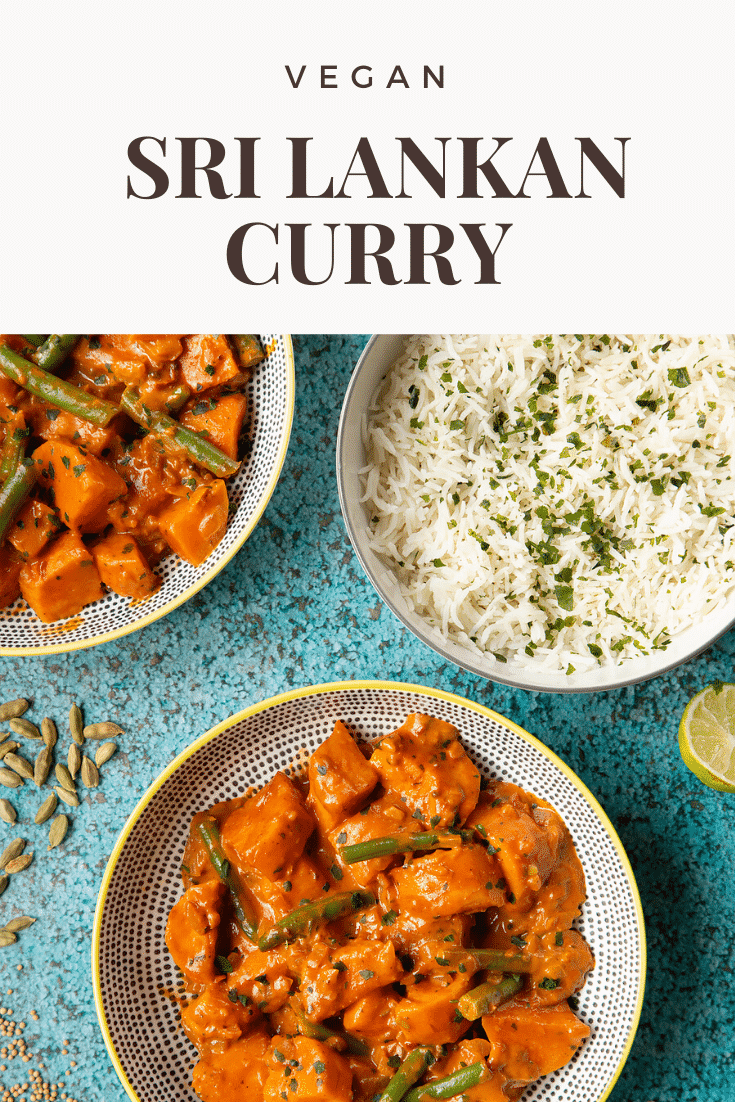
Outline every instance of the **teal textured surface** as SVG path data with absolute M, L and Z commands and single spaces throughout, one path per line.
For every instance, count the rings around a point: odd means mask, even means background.
M 117 755 L 101 769 L 101 786 L 85 794 L 63 846 L 46 853 L 48 826 L 32 823 L 41 798 L 33 784 L 0 793 L 19 810 L 18 824 L 0 823 L 0 848 L 17 835 L 27 839 L 36 859 L 0 897 L 0 924 L 21 913 L 39 920 L 0 953 L 0 1024 L 11 1009 L 33 1058 L 27 1063 L 0 1055 L 0 1087 L 24 1084 L 40 1059 L 44 1079 L 63 1082 L 67 1096 L 89 1102 L 119 1102 L 126 1097 L 106 1054 L 94 1011 L 90 966 L 90 938 L 94 906 L 107 858 L 129 812 L 159 771 L 194 738 L 239 709 L 289 688 L 340 679 L 371 678 L 412 681 L 452 691 L 489 706 L 529 730 L 562 757 L 599 799 L 626 845 L 641 892 L 648 937 L 648 984 L 639 1033 L 628 1063 L 610 1097 L 613 1102 L 729 1102 L 735 1099 L 735 955 L 732 932 L 735 927 L 735 796 L 711 792 L 693 777 L 680 760 L 676 735 L 680 715 L 689 697 L 713 679 L 735 680 L 735 631 L 698 658 L 654 681 L 613 692 L 568 697 L 525 692 L 491 684 L 451 666 L 414 639 L 381 604 L 354 558 L 339 512 L 334 465 L 334 447 L 342 395 L 365 338 L 354 336 L 295 337 L 297 399 L 291 446 L 278 487 L 256 531 L 235 559 L 209 586 L 170 616 L 117 642 L 63 656 L 0 659 L 0 698 L 32 698 L 31 720 L 50 715 L 59 724 L 59 760 L 65 760 L 69 740 L 66 719 L 72 700 L 82 703 L 88 720 L 113 719 L 125 726 Z M 26 744 L 29 757 L 39 744 Z

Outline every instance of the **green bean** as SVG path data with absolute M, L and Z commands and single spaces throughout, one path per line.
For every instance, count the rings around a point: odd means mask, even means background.
M 36 364 L 43 369 L 54 374 L 61 366 L 80 338 L 80 335 L 60 335 L 54 334 L 49 336 L 39 348 L 34 357 Z
M 115 405 L 94 396 L 64 380 L 57 378 L 14 352 L 6 345 L 1 345 L 0 350 L 0 372 L 30 393 L 46 402 L 82 419 L 101 427 L 107 426 L 119 411 Z
M 245 935 L 255 944 L 257 938 L 257 923 L 253 916 L 248 902 L 245 897 L 237 873 L 222 851 L 218 823 L 213 819 L 206 819 L 198 825 L 198 830 L 207 850 L 211 862 L 220 879 L 228 888 L 238 924 Z
M 483 983 L 469 991 L 458 1000 L 458 1008 L 463 1017 L 469 1021 L 473 1021 L 488 1013 L 495 1007 L 511 998 L 521 989 L 523 981 L 521 975 L 508 975 L 497 983 Z
M 343 892 L 312 901 L 297 908 L 277 921 L 272 929 L 264 936 L 260 938 L 258 945 L 262 951 L 266 951 L 286 941 L 293 940 L 304 935 L 319 922 L 327 922 L 351 914 L 375 904 L 375 897 L 370 891 L 356 890 L 351 892 Z
M 36 475 L 35 464 L 30 460 L 20 460 L 10 473 L 0 492 L 0 544 L 4 538 L 15 517 L 30 493 L 36 481 Z
M 131 418 L 155 436 L 167 449 L 179 452 L 183 450 L 190 458 L 217 476 L 225 478 L 235 473 L 241 464 L 231 458 L 214 444 L 196 432 L 183 426 L 162 412 L 151 410 L 143 402 L 136 388 L 127 387 L 122 396 L 121 407 Z
M 191 390 L 184 384 L 176 386 L 167 399 L 165 403 L 167 409 L 170 414 L 177 412 L 188 400 L 191 396 Z
M 400 853 L 426 849 L 442 848 L 447 849 L 455 848 L 466 842 L 472 841 L 473 831 L 461 831 L 457 833 L 424 832 L 412 834 L 398 834 L 370 840 L 342 847 L 339 852 L 343 860 L 349 864 Z
M 379 1102 L 400 1102 L 415 1082 L 422 1076 L 435 1060 L 430 1048 L 423 1046 L 418 1046 L 403 1061 L 379 1098 Z
M 303 1036 L 325 1042 L 335 1039 L 343 1043 L 346 1050 L 354 1055 L 367 1057 L 370 1053 L 370 1047 L 366 1042 L 344 1031 L 332 1029 L 321 1023 L 313 1023 L 302 1014 L 299 1014 L 299 1031 Z
M 425 1097 L 436 1099 L 446 1099 L 455 1097 L 487 1080 L 491 1075 L 485 1063 L 479 1062 L 467 1066 L 446 1077 L 415 1088 L 406 1095 L 405 1102 L 418 1102 Z
M 24 340 L 30 344 L 37 348 L 41 346 L 46 339 L 46 335 L 22 335 Z
M 7 426 L 6 435 L 0 454 L 0 482 L 4 482 L 16 467 L 24 454 L 26 438 L 28 434 L 27 430 L 17 427 Z
M 255 366 L 264 360 L 265 354 L 258 338 L 256 335 L 250 335 L 236 334 L 230 336 L 230 340 L 237 354 L 237 357 L 243 370 L 247 371 Z
M 440 959 L 447 961 L 447 967 L 454 966 L 455 971 L 458 964 L 463 963 L 467 964 L 469 957 L 475 966 L 474 970 L 486 969 L 494 972 L 515 973 L 527 973 L 532 971 L 533 963 L 531 959 L 518 954 L 508 954 L 501 950 L 467 947 L 449 947 L 443 946 Z

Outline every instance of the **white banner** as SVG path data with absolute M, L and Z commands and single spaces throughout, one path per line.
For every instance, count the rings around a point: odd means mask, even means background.
M 5 12 L 2 94 L 5 165 L 0 180 L 3 252 L 0 309 L 4 329 L 146 331 L 235 328 L 242 322 L 268 331 L 720 331 L 733 329 L 734 184 L 730 6 L 572 3 L 510 5 L 426 2 L 203 4 L 136 2 L 124 4 L 36 4 L 31 17 L 19 4 Z

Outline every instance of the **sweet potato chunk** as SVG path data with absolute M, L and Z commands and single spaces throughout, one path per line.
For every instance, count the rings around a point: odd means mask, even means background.
M 206 396 L 197 400 L 184 411 L 180 418 L 181 423 L 192 430 L 205 434 L 208 439 L 233 459 L 238 458 L 238 444 L 248 406 L 248 400 L 245 394 L 239 392 L 232 394 L 226 394 L 216 398 Z
M 529 976 L 528 989 L 524 994 L 524 999 L 531 1007 L 558 1003 L 565 1000 L 583 987 L 587 974 L 594 966 L 592 952 L 584 939 L 574 928 L 538 936 L 528 934 L 527 945 L 533 964 L 533 970 Z
M 360 812 L 339 823 L 330 831 L 328 836 L 332 847 L 336 850 L 343 845 L 349 845 L 397 833 L 415 833 L 421 830 L 422 826 L 417 820 L 410 817 L 406 811 L 390 802 L 387 798 L 381 797 Z M 381 857 L 348 865 L 337 855 L 336 862 L 342 873 L 346 886 L 355 884 L 365 886 L 369 885 L 376 875 L 394 863 L 395 857 Z
M 560 860 L 564 860 L 570 845 L 574 848 L 570 832 L 568 828 L 557 811 L 546 801 L 534 795 L 530 809 L 533 818 L 543 832 L 549 846 L 553 863 L 556 864 Z
M 185 560 L 195 566 L 202 564 L 221 540 L 226 530 L 228 515 L 228 500 L 224 480 L 218 479 L 200 486 L 190 494 L 176 499 L 159 513 L 158 520 L 160 530 L 171 548 Z
M 100 386 L 116 382 L 132 385 L 136 384 L 145 377 L 147 365 L 146 359 L 130 342 L 126 335 L 102 335 L 91 339 L 84 337 L 79 341 L 69 356 L 71 370 L 70 377 L 73 381 L 84 380 Z
M 154 436 L 150 434 L 134 441 L 131 445 L 116 445 L 109 460 L 129 487 L 126 498 L 119 504 L 125 508 L 120 509 L 122 523 L 129 518 L 139 524 L 147 517 L 171 501 L 165 487 L 166 475 L 166 456 Z M 127 517 L 122 517 L 122 513 L 127 513 Z
M 265 1014 L 273 1013 L 282 1007 L 288 998 L 293 986 L 293 978 L 289 976 L 285 960 L 281 955 L 275 952 L 263 952 L 256 950 L 244 957 L 238 967 L 227 976 L 226 983 L 229 990 L 239 996 L 245 996 Z
M 211 983 L 216 979 L 215 959 L 220 913 L 225 887 L 220 880 L 210 880 L 188 888 L 169 913 L 165 936 L 166 944 L 175 962 L 187 979 L 195 983 Z
M 90 341 L 86 337 L 79 341 L 70 356 L 72 372 L 91 382 L 107 377 L 112 383 L 117 382 L 127 385 L 136 385 L 145 380 L 151 372 L 157 373 L 167 364 L 177 358 L 181 353 L 182 346 L 180 337 L 176 335 L 118 335 L 100 335 Z
M 272 1048 L 272 1070 L 265 1085 L 264 1102 L 281 1102 L 284 1093 L 295 1102 L 351 1102 L 353 1097 L 352 1086 L 352 1073 L 346 1059 L 322 1042 L 301 1036 L 290 1038 L 274 1037 Z
M 499 910 L 493 924 L 496 931 L 514 935 L 529 932 L 540 934 L 548 932 L 570 929 L 586 897 L 584 872 L 568 831 L 556 814 L 555 819 L 564 828 L 564 836 L 559 845 L 554 866 L 547 880 L 536 894 L 529 911 L 522 912 L 508 900 Z
M 505 1054 L 502 1069 L 510 1079 L 528 1082 L 557 1070 L 567 1064 L 590 1030 L 569 1008 L 566 1003 L 548 1007 L 530 1009 L 516 1002 L 508 1006 L 502 1006 L 481 1020 L 489 1041 L 505 1045 Z
M 62 520 L 71 527 L 80 527 L 106 508 L 111 502 L 127 492 L 127 484 L 117 473 L 98 459 L 72 444 L 59 440 L 42 444 L 32 455 L 36 463 L 39 482 L 49 490 Z
M 225 1051 L 207 1054 L 194 1068 L 191 1086 L 203 1102 L 223 1102 L 236 1099 L 240 1102 L 263 1102 L 265 1084 L 268 1077 L 269 1068 L 267 1057 L 271 1037 L 263 1030 L 258 1030 L 229 1045 Z
M 159 368 L 168 362 L 176 360 L 182 353 L 182 335 L 164 334 L 132 334 L 126 336 L 135 349 L 146 356 L 153 368 Z
M 508 801 L 503 801 L 493 793 L 482 793 L 479 804 L 467 820 L 467 827 L 476 827 L 478 831 L 494 848 L 506 882 L 509 894 L 514 896 L 518 909 L 524 911 L 529 909 L 537 893 L 549 875 L 553 866 L 551 849 L 544 833 L 529 812 Z
M 495 886 L 500 878 L 498 865 L 481 845 L 469 844 L 453 850 L 438 850 L 426 856 L 415 859 L 409 864 L 390 873 L 397 890 L 400 909 L 435 917 L 473 913 L 499 906 L 504 902 L 503 891 Z
M 399 1000 L 391 987 L 377 989 L 357 1000 L 346 1009 L 343 1018 L 344 1029 L 352 1035 L 368 1040 L 382 1042 L 392 1038 L 392 1017 L 394 1009 Z
M 378 777 L 376 769 L 363 756 L 343 723 L 337 720 L 333 733 L 311 756 L 308 767 L 309 787 L 309 805 L 313 807 L 320 822 L 327 830 L 351 815 L 365 802 L 377 783 Z
M 304 1000 L 307 1015 L 311 1020 L 320 1021 L 337 1013 L 369 993 L 398 980 L 403 974 L 403 969 L 396 956 L 393 942 L 370 942 L 365 939 L 354 939 L 343 946 L 330 950 L 326 944 L 320 943 L 304 962 L 301 980 L 301 995 Z
M 67 532 L 47 548 L 44 552 L 25 563 L 20 572 L 20 586 L 23 597 L 41 620 L 48 623 L 75 615 L 86 605 L 100 598 L 103 594 L 100 578 L 92 556 L 75 532 Z
M 275 881 L 265 876 L 248 872 L 247 879 L 248 890 L 255 901 L 265 920 L 272 923 L 289 913 L 304 901 L 323 898 L 327 878 L 324 870 L 307 853 L 303 853 L 292 867 Z
M 422 816 L 425 826 L 461 825 L 476 805 L 480 790 L 480 774 L 459 742 L 457 729 L 450 724 L 430 716 L 411 714 L 400 728 L 380 741 L 369 761 L 377 768 L 388 797 Z
M 403 1039 L 414 1044 L 440 1045 L 456 1042 L 470 1027 L 471 1023 L 463 1018 L 457 1009 L 457 1001 L 474 984 L 470 975 L 457 974 L 453 977 L 430 977 L 408 987 L 406 996 L 397 1003 L 393 1014 L 394 1024 Z
M 473 921 L 472 915 L 459 915 L 439 917 L 435 918 L 423 913 L 416 913 L 403 909 L 392 924 L 384 930 L 384 935 L 392 940 L 399 951 L 412 956 L 419 971 L 428 973 L 437 970 L 435 958 L 443 954 L 435 949 L 437 943 L 449 942 L 458 948 L 468 943 L 468 934 Z
M 7 546 L 1 546 L 0 551 L 0 608 L 6 607 L 12 604 L 20 594 L 19 577 L 22 565 L 13 554 Z
M 58 410 L 50 407 L 34 407 L 34 432 L 46 440 L 61 440 L 73 443 L 97 456 L 112 446 L 118 436 L 121 418 L 115 418 L 106 426 L 97 426 L 65 411 Z
M 237 1040 L 248 1033 L 254 1020 L 260 1017 L 260 1013 L 252 1003 L 245 1005 L 238 999 L 230 999 L 227 989 L 221 984 L 211 984 L 198 997 L 182 1010 L 181 1018 L 183 1030 L 202 1056 L 209 1052 L 222 1051 L 225 1045 Z
M 8 533 L 7 539 L 24 558 L 30 558 L 36 556 L 59 530 L 61 526 L 54 510 L 39 500 L 32 498 L 23 506 Z
M 284 913 L 291 911 L 301 900 L 321 898 L 324 893 L 323 889 L 325 878 L 323 869 L 306 853 L 302 853 L 289 872 L 288 879 L 285 883 L 284 900 L 287 904 L 284 909 Z
M 268 784 L 252 799 L 229 815 L 223 824 L 221 834 L 223 844 L 233 855 L 239 867 L 253 866 L 270 880 L 283 880 L 299 859 L 315 824 L 300 792 L 285 774 L 278 772 Z
M 102 583 L 114 592 L 123 596 L 142 599 L 149 596 L 161 585 L 161 578 L 152 571 L 136 542 L 131 536 L 113 532 L 96 544 L 92 550 Z
M 236 362 L 229 345 L 224 335 L 192 335 L 184 339 L 184 352 L 180 361 L 180 369 L 186 385 L 197 394 L 205 390 L 221 386 L 237 378 L 240 374 L 240 367 Z

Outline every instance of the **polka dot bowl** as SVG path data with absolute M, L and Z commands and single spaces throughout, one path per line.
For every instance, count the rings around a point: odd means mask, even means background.
M 227 483 L 230 511 L 229 525 L 221 542 L 204 563 L 196 568 L 172 552 L 154 569 L 163 578 L 160 588 L 145 601 L 134 600 L 112 593 L 87 606 L 75 617 L 45 625 L 20 597 L 12 606 L 0 610 L 0 655 L 47 655 L 85 648 L 112 640 L 150 624 L 178 607 L 201 589 L 224 567 L 243 545 L 255 527 L 276 485 L 286 454 L 293 416 L 295 384 L 293 352 L 290 335 L 263 334 L 261 340 L 269 355 L 257 369 L 248 387 L 250 448 L 237 473 Z
M 134 1102 L 192 1102 L 191 1073 L 197 1055 L 181 1030 L 175 998 L 180 978 L 163 941 L 168 912 L 181 893 L 180 864 L 190 821 L 194 813 L 267 782 L 277 769 L 292 771 L 330 734 L 337 718 L 367 742 L 397 728 L 411 711 L 432 714 L 456 725 L 464 745 L 485 776 L 513 781 L 552 802 L 570 829 L 586 875 L 588 897 L 576 925 L 590 945 L 597 963 L 580 994 L 578 1013 L 592 1031 L 570 1064 L 528 1088 L 523 1102 L 600 1102 L 608 1097 L 630 1050 L 640 1014 L 645 976 L 645 934 L 640 900 L 631 868 L 614 828 L 591 793 L 560 759 L 516 724 L 475 703 L 441 691 L 407 684 L 353 681 L 299 689 L 251 706 L 205 734 L 180 754 L 149 789 L 131 815 L 113 851 L 100 890 L 93 931 L 93 979 L 97 1012 L 108 1052 L 125 1089 Z

